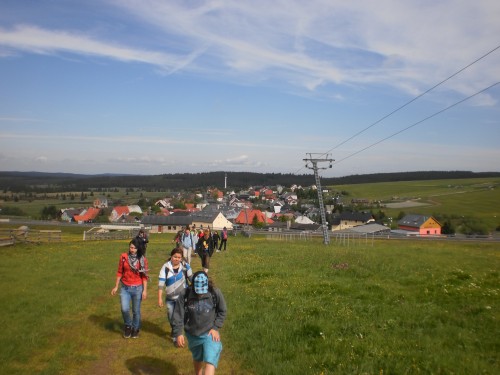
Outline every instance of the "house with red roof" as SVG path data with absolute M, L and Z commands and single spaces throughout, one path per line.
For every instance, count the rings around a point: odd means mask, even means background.
M 235 223 L 240 224 L 247 224 L 251 225 L 255 222 L 253 221 L 255 220 L 260 223 L 268 224 L 272 224 L 273 220 L 269 218 L 266 217 L 266 216 L 262 211 L 253 209 L 242 209 L 239 214 L 235 220 Z
M 142 214 L 142 209 L 137 205 L 131 205 L 127 206 L 115 206 L 112 211 L 109 217 L 108 218 L 110 222 L 117 222 L 121 220 L 128 221 L 137 221 L 137 218 L 135 218 L 129 219 L 128 216 L 132 213 Z
M 73 218 L 74 221 L 80 223 L 84 223 L 93 222 L 100 212 L 100 209 L 92 207 L 85 210 L 78 215 L 74 215 Z
M 109 217 L 109 221 L 112 222 L 116 222 L 122 218 L 123 217 L 128 215 L 130 211 L 128 206 L 115 206 L 112 211 Z

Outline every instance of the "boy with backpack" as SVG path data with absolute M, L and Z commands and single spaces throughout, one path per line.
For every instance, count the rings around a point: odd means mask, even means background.
M 196 245 L 198 240 L 189 229 L 189 226 L 187 226 L 184 231 L 184 232 L 181 237 L 181 242 L 180 242 L 183 249 L 183 256 L 185 260 L 188 264 L 191 264 L 191 256 L 194 249 Z
M 205 272 L 199 271 L 194 274 L 192 285 L 181 294 L 175 306 L 172 321 L 172 334 L 177 347 L 184 347 L 186 343 L 185 338 L 182 333 L 184 329 L 188 342 L 188 346 L 192 354 L 195 374 L 203 374 L 203 365 L 205 364 L 204 375 L 211 375 L 215 373 L 222 349 L 222 345 L 219 330 L 223 325 L 227 311 L 226 304 L 222 293 L 219 288 L 215 288 Z
M 172 328 L 172 318 L 175 306 L 184 291 L 192 280 L 193 274 L 192 270 L 189 264 L 184 262 L 182 249 L 178 248 L 174 248 L 171 252 L 171 257 L 162 267 L 159 273 L 158 292 L 158 307 L 163 307 L 165 302 L 167 309 L 167 318 Z M 165 288 L 166 296 L 165 301 L 163 298 L 163 292 Z M 176 336 L 172 336 L 173 340 Z
M 224 227 L 221 233 L 221 240 L 219 248 L 221 251 L 224 244 L 224 249 L 222 250 L 226 251 L 227 240 L 228 236 L 228 232 L 226 227 Z

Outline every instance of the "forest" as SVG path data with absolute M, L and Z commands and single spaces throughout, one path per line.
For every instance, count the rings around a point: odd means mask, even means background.
M 298 174 L 235 172 L 216 171 L 218 172 L 147 175 L 126 175 L 110 174 L 90 175 L 63 173 L 24 172 L 0 172 L 0 191 L 13 193 L 22 192 L 47 193 L 64 191 L 69 192 L 87 191 L 91 189 L 130 188 L 135 188 L 147 191 L 179 191 L 205 189 L 209 187 L 224 188 L 226 174 L 227 176 L 227 189 L 236 190 L 246 189 L 250 186 L 274 186 L 281 185 L 287 187 L 294 185 L 310 186 L 315 183 L 314 174 Z M 322 186 L 384 182 L 424 180 L 453 179 L 488 177 L 500 177 L 500 172 L 443 171 L 420 171 L 415 172 L 378 173 L 329 178 L 321 178 Z

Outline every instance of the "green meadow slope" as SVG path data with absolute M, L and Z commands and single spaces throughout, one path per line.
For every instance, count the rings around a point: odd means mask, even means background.
M 214 254 L 210 274 L 225 295 L 228 306 L 228 318 L 221 332 L 224 347 L 218 371 L 219 375 L 240 374 L 268 375 L 295 374 L 497 374 L 500 366 L 498 329 L 500 252 L 497 243 L 381 240 L 344 246 L 335 243 L 325 246 L 320 240 L 283 242 L 256 236 L 249 238 L 238 236 L 229 238 L 228 251 Z M 168 338 L 169 330 L 165 310 L 157 306 L 158 273 L 171 248 L 170 236 L 152 235 L 148 251 L 150 278 L 147 300 L 143 301 L 141 334 L 138 340 L 122 339 L 122 322 L 118 297 L 111 297 L 119 254 L 127 249 L 127 241 L 81 242 L 76 233 L 63 234 L 64 242 L 48 244 L 24 244 L 0 248 L 0 299 L 2 303 L 0 346 L 1 374 L 12 374 L 188 374 L 193 371 L 189 350 L 174 348 Z M 201 267 L 196 257 L 192 262 L 195 270 Z

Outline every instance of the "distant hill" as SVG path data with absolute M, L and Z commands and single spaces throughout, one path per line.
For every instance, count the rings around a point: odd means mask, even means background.
M 227 183 L 228 189 L 240 190 L 253 186 L 273 186 L 280 185 L 288 187 L 294 184 L 304 186 L 310 186 L 315 183 L 313 174 L 304 174 L 300 175 L 275 173 L 225 172 L 221 171 L 217 172 L 152 175 L 147 176 L 111 174 L 89 175 L 65 173 L 23 172 L 6 172 L 0 172 L 0 189 L 4 191 L 27 192 L 86 191 L 90 189 L 135 188 L 150 191 L 170 191 L 203 189 L 210 187 L 224 188 L 225 175 L 227 174 Z M 483 177 L 500 177 L 500 172 L 440 171 L 422 171 L 416 172 L 379 173 L 331 178 L 321 178 L 322 186 L 384 182 L 427 180 L 476 178 Z

